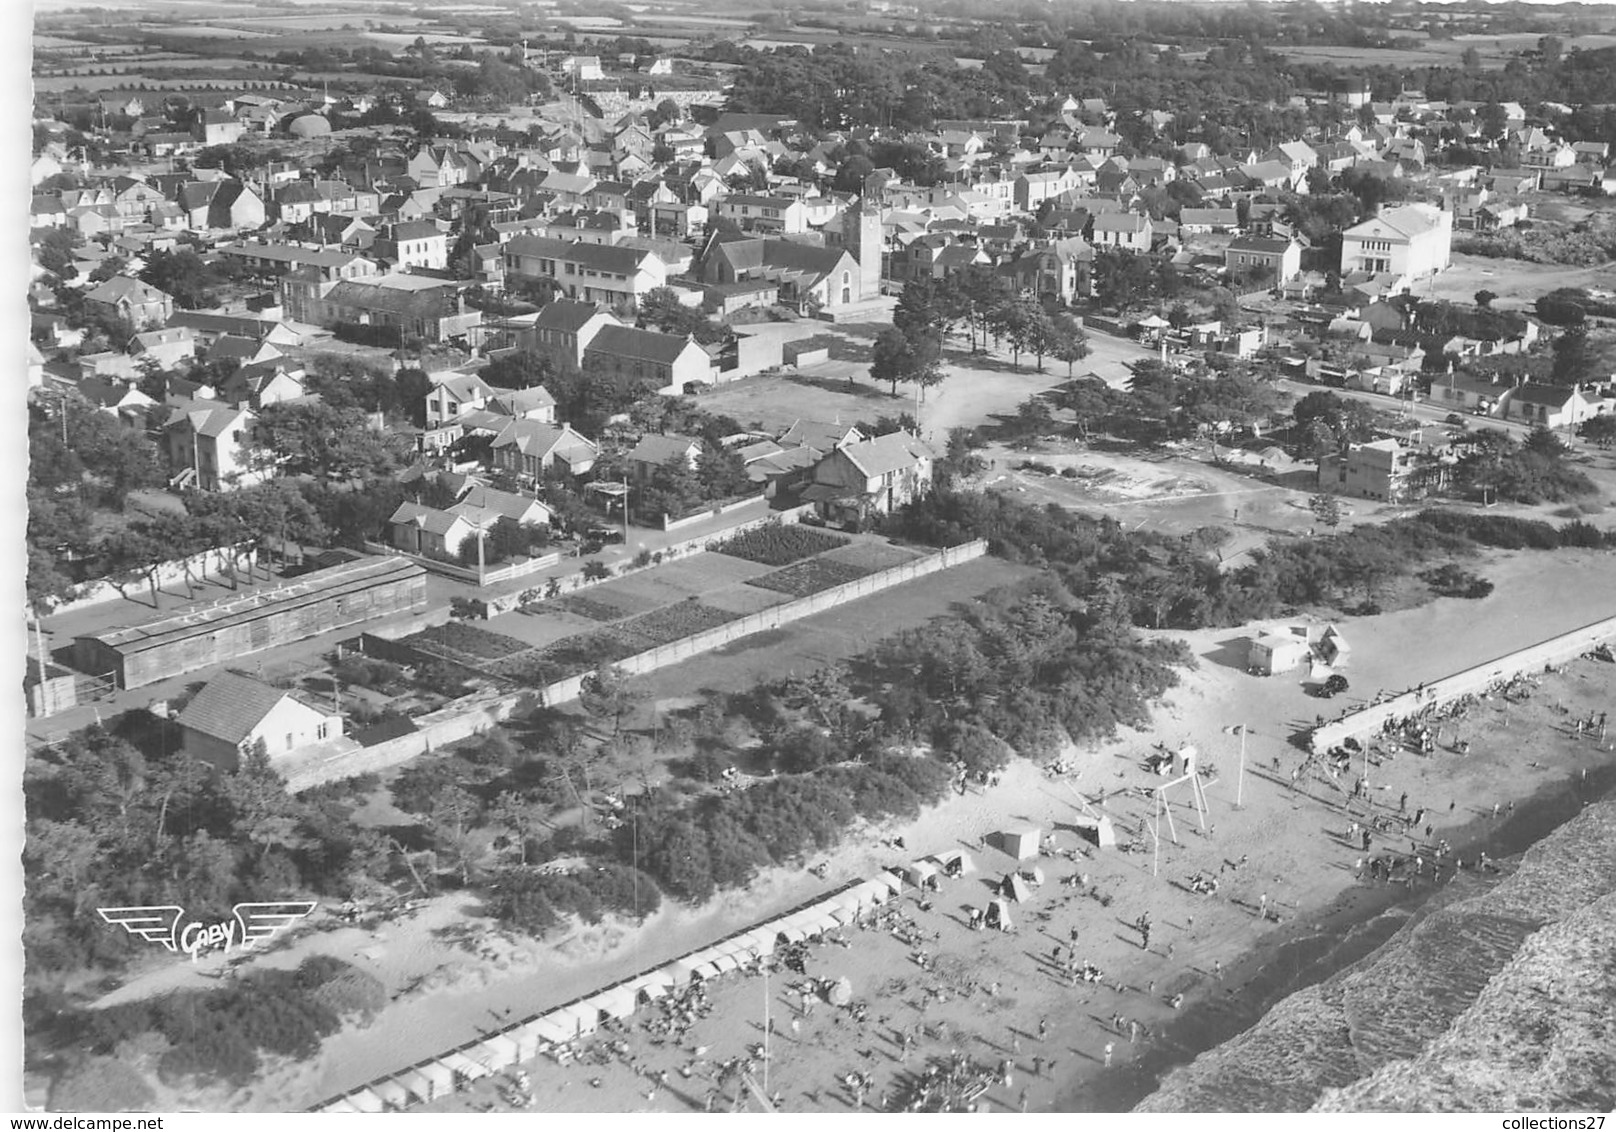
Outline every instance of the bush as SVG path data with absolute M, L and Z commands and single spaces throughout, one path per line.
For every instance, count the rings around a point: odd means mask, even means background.
M 843 754 L 819 728 L 804 725 L 793 728 L 785 733 L 777 745 L 776 760 L 780 769 L 790 773 L 801 773 L 812 771 L 842 758 Z
M 132 1112 L 149 1111 L 155 1102 L 155 1093 L 148 1081 L 132 1067 L 111 1056 L 87 1056 L 77 1061 L 52 1083 L 48 1101 L 49 1110 L 55 1112 Z
M 1494 584 L 1454 563 L 1449 563 L 1419 575 L 1435 593 L 1441 596 L 1477 599 L 1488 596 L 1494 589 Z
M 560 873 L 532 867 L 513 867 L 500 871 L 491 885 L 494 913 L 503 923 L 542 938 L 569 916 L 576 916 L 587 924 L 598 924 L 608 913 L 643 920 L 660 908 L 661 891 L 650 877 L 629 865 L 599 860 L 576 872 Z
M 333 677 L 342 684 L 375 689 L 384 689 L 402 678 L 402 667 L 384 660 L 358 655 L 348 655 L 332 668 Z

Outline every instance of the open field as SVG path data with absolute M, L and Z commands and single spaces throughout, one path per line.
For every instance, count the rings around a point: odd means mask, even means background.
M 917 404 L 913 386 L 900 386 L 896 397 L 890 394 L 890 386 L 870 380 L 868 356 L 874 339 L 888 322 L 844 323 L 820 332 L 839 341 L 832 349 L 832 360 L 782 375 L 743 379 L 699 395 L 703 409 L 732 416 L 742 423 L 773 429 L 784 428 L 797 419 L 852 422 L 918 411 L 922 434 L 932 444 L 944 443 L 950 428 L 989 425 L 995 416 L 1012 414 L 1021 402 L 1068 380 L 1066 364 L 1046 359 L 1044 371 L 1037 371 L 1033 357 L 1023 354 L 1020 367 L 1013 364 L 1008 350 L 969 354 L 962 339 L 950 338 L 945 355 L 945 379 Z M 1115 387 L 1127 381 L 1130 362 L 1152 356 L 1148 350 L 1131 341 L 1093 332 L 1089 338 L 1092 355 L 1075 365 L 1075 374 L 1093 373 Z M 805 336 L 798 323 L 760 325 L 788 327 L 792 338 Z
M 1608 287 L 1616 271 L 1616 265 L 1607 264 L 1582 268 L 1528 262 L 1520 260 L 1474 256 L 1455 252 L 1452 256 L 1451 266 L 1433 279 L 1416 284 L 1414 290 L 1417 296 L 1448 299 L 1457 302 L 1472 303 L 1475 292 L 1484 288 L 1495 292 L 1499 297 L 1494 304 L 1501 309 L 1519 309 L 1528 307 L 1541 295 L 1561 287 Z

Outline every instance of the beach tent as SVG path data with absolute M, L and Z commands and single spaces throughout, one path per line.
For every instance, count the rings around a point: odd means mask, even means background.
M 1117 841 L 1114 824 L 1108 816 L 1102 815 L 1098 817 L 1078 816 L 1073 819 L 1073 824 L 1082 836 L 1101 848 L 1115 848 Z
M 984 922 L 988 927 L 1006 931 L 1013 930 L 1013 922 L 1009 912 L 1007 903 L 1001 899 L 995 899 L 990 901 L 984 910 Z
M 960 849 L 954 849 L 938 854 L 933 858 L 939 865 L 945 875 L 952 877 L 959 877 L 975 871 L 975 865 L 968 853 Z
M 570 1038 L 591 1034 L 598 1028 L 599 1022 L 598 1010 L 590 1008 L 581 1003 L 576 1003 L 552 1012 L 548 1017 L 558 1023 Z
M 370 1090 L 381 1100 L 383 1112 L 393 1109 L 403 1110 L 415 1102 L 409 1091 L 402 1083 L 395 1079 L 391 1078 L 372 1083 Z
M 428 1103 L 438 1094 L 433 1080 L 417 1066 L 397 1074 L 394 1079 L 407 1090 L 416 1103 Z M 449 1091 L 446 1087 L 443 1092 Z
M 922 860 L 912 862 L 904 867 L 905 878 L 912 884 L 918 887 L 923 887 L 928 880 L 935 880 L 939 875 L 940 870 L 936 865 L 928 861 Z
M 1038 854 L 1041 841 L 1041 830 L 1035 826 L 1018 829 L 1001 831 L 998 836 L 1000 846 L 1003 851 L 1020 860 L 1035 858 Z
M 739 969 L 741 963 L 734 952 L 726 952 L 717 956 L 712 965 L 716 967 L 719 973 L 727 973 Z
M 484 1039 L 482 1045 L 492 1059 L 486 1062 L 494 1069 L 505 1068 L 516 1064 L 521 1060 L 519 1045 L 515 1040 L 503 1034 L 496 1034 Z
M 414 1067 L 429 1083 L 430 1099 L 455 1092 L 455 1075 L 451 1066 L 440 1058 Z
M 1172 325 L 1169 321 L 1156 314 L 1151 314 L 1138 322 L 1138 326 L 1143 329 L 1164 329 Z
M 489 1075 L 489 1069 L 461 1051 L 454 1051 L 442 1058 L 442 1063 L 454 1073 L 458 1073 L 462 1078 L 468 1081 L 476 1080 Z
M 1329 665 L 1339 667 L 1347 658 L 1351 648 L 1334 624 L 1327 626 L 1317 645 L 1318 654 Z
M 747 933 L 743 938 L 749 951 L 754 955 L 760 957 L 766 957 L 773 953 L 776 943 L 776 933 L 766 928 L 759 928 Z
M 1041 867 L 1035 867 L 1028 870 L 1024 870 L 1019 874 L 1021 878 L 1027 881 L 1031 886 L 1035 887 L 1042 886 L 1046 881 L 1045 874 Z
M 682 988 L 691 982 L 695 969 L 695 965 L 691 963 L 688 958 L 674 961 L 662 969 L 671 987 Z
M 364 1088 L 350 1094 L 345 1098 L 356 1111 L 363 1113 L 379 1113 L 384 1111 L 385 1105 L 384 1099 L 371 1088 Z
M 636 1009 L 637 999 L 635 990 L 625 984 L 601 992 L 586 1001 L 584 1005 L 592 1007 L 603 1017 L 609 1019 L 622 1019 L 631 1016 Z
M 999 890 L 1002 896 L 1017 902 L 1024 902 L 1031 898 L 1031 890 L 1028 884 L 1018 873 L 1007 873 L 1001 883 Z
M 775 923 L 776 936 L 782 938 L 788 943 L 798 943 L 806 939 L 807 933 L 793 917 L 788 917 Z
M 889 870 L 884 870 L 866 882 L 875 898 L 877 903 L 883 902 L 901 891 L 902 884 L 901 879 Z
M 576 1036 L 576 1019 L 564 1016 L 559 1018 L 554 1013 L 537 1018 L 531 1025 L 535 1033 L 543 1040 L 552 1045 L 563 1044 Z
M 630 985 L 636 995 L 649 1003 L 666 995 L 671 987 L 671 979 L 665 970 L 658 970 L 638 977 Z

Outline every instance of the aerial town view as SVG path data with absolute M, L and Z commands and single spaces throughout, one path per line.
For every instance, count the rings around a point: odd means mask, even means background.
M 1173 0 L 636 0 L 42 0 L 6 14 L 32 80 L 25 341 L 25 604 L 14 641 L 22 683 L 19 1111 L 58 1113 L 817 1113 L 1609 1112 L 1616 1108 L 1616 359 L 1616 4 Z

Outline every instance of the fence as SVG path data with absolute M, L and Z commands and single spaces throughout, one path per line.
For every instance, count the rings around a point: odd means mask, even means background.
M 713 544 L 745 531 L 772 523 L 793 523 L 814 509 L 812 503 L 775 512 L 771 510 L 755 518 L 741 521 L 725 528 L 720 532 L 696 536 L 666 545 L 651 552 L 651 559 L 643 567 L 631 559 L 621 564 L 616 571 L 598 579 L 586 578 L 581 571 L 568 575 L 553 575 L 542 590 L 537 586 L 502 594 L 469 599 L 475 617 L 486 619 L 509 612 L 521 606 L 556 597 L 660 564 L 664 561 L 687 554 L 705 551 Z M 549 592 L 548 582 L 555 581 L 554 593 Z M 711 514 L 703 513 L 698 519 L 712 518 Z
M 1424 709 L 1465 695 L 1481 693 L 1496 682 L 1570 660 L 1616 637 L 1616 617 L 1602 620 L 1465 670 L 1427 685 L 1422 694 L 1408 692 L 1377 705 L 1367 706 L 1313 730 L 1308 741 L 1313 752 L 1326 751 L 1348 739 L 1379 730 L 1389 720 L 1414 716 Z
M 250 573 L 254 559 L 254 551 L 250 546 L 242 544 L 231 547 L 214 547 L 183 558 L 163 562 L 155 567 L 156 584 L 159 590 L 188 581 L 195 584 L 208 580 L 211 571 L 214 576 L 228 576 L 233 568 L 240 573 Z M 127 583 L 116 584 L 107 579 L 96 579 L 75 586 L 70 597 L 52 606 L 50 614 L 61 614 L 124 598 L 126 590 L 150 589 L 151 582 L 143 576 Z
M 463 566 L 425 555 L 418 555 L 389 545 L 366 540 L 363 545 L 368 553 L 410 558 L 429 570 L 454 579 L 481 585 L 498 584 L 531 574 L 554 565 L 562 560 L 563 554 L 555 552 L 486 568 L 480 571 L 476 568 Z
M 415 719 L 418 731 L 351 753 L 282 770 L 293 792 L 326 782 L 393 767 L 440 746 L 470 737 L 505 719 L 544 707 L 552 707 L 578 699 L 583 681 L 593 674 L 585 672 L 537 689 L 499 695 L 483 694 L 455 701 L 441 710 Z M 986 542 L 975 540 L 752 614 L 701 633 L 622 659 L 615 666 L 631 675 L 649 673 L 721 647 L 743 637 L 769 630 L 985 555 Z M 362 639 L 368 654 L 374 645 L 378 656 L 414 663 L 418 656 L 403 657 L 405 647 L 367 633 Z
M 663 531 L 674 531 L 745 508 L 756 509 L 760 507 L 766 511 L 769 506 L 764 495 L 751 496 L 676 519 L 671 519 L 664 514 L 662 526 Z

